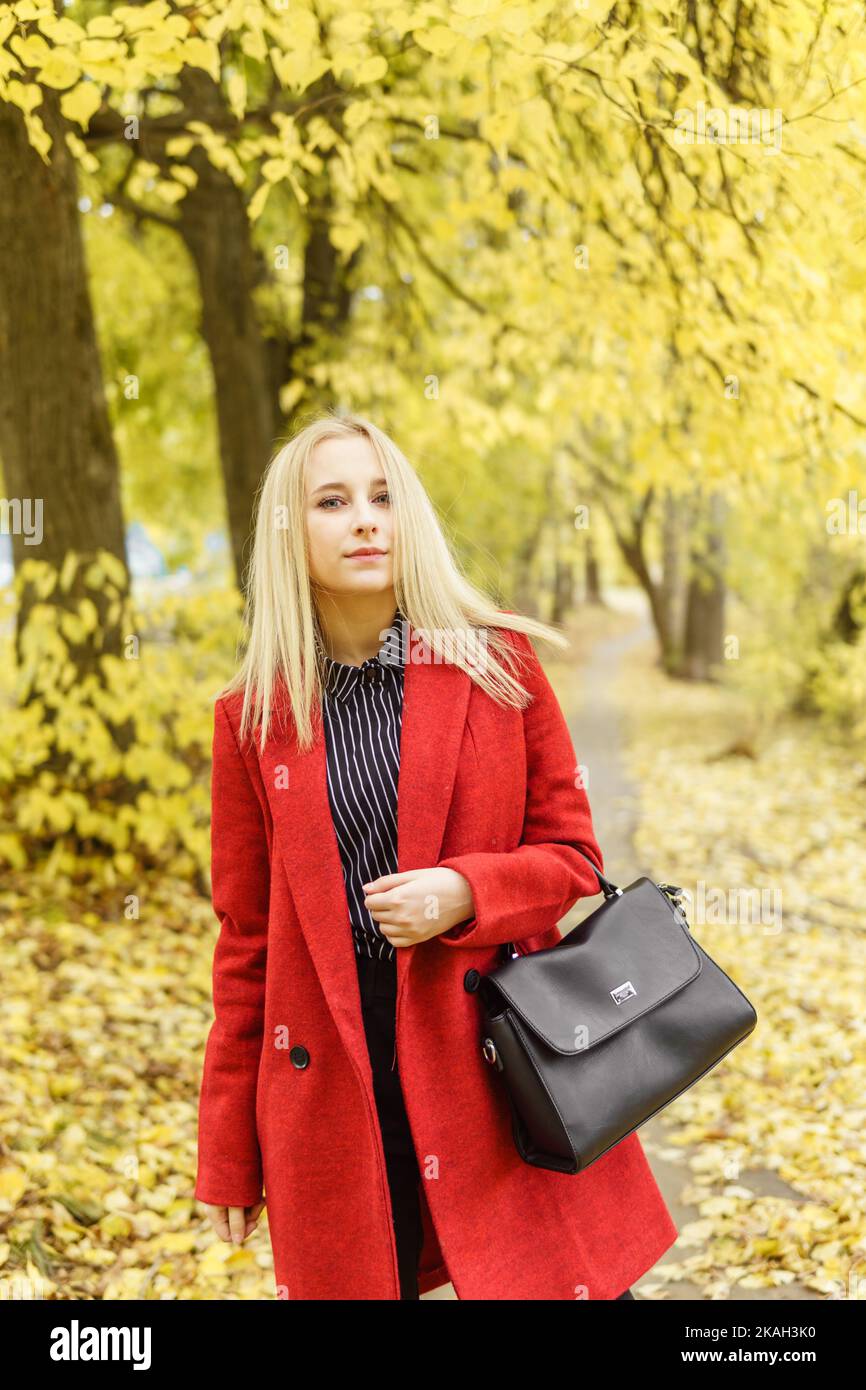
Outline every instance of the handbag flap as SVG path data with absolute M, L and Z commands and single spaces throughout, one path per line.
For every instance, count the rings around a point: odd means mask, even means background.
M 496 1001 L 488 991 L 491 984 L 531 1031 L 556 1053 L 577 1054 L 600 1044 L 683 988 L 700 973 L 702 961 L 685 921 L 652 880 L 641 876 L 616 896 L 608 899 L 555 946 L 507 961 L 481 980 L 484 1000 Z

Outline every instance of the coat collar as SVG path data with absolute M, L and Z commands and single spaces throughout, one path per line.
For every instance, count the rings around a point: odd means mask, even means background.
M 302 753 L 284 725 L 270 734 L 261 756 L 262 774 L 269 792 L 282 860 L 301 927 L 332 1014 L 349 1053 L 372 1081 L 360 1007 L 356 961 L 339 851 L 327 793 L 326 748 L 322 721 L 314 716 L 315 742 L 310 750 Z M 457 770 L 472 681 L 457 665 L 433 660 L 433 652 L 403 618 L 404 685 L 398 786 L 397 843 L 398 872 L 435 866 L 439 858 Z M 401 947 L 395 952 L 398 976 L 398 1009 L 416 947 Z

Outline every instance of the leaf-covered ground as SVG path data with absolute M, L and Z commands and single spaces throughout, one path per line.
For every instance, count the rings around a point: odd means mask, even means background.
M 701 1219 L 681 1231 L 682 1258 L 656 1266 L 653 1281 L 691 1280 L 709 1298 L 737 1298 L 737 1291 L 797 1282 L 825 1296 L 866 1297 L 866 1000 L 866 855 L 866 770 L 844 745 L 831 743 L 810 724 L 790 719 L 754 751 L 717 757 L 743 738 L 747 714 L 730 691 L 666 680 L 645 652 L 626 658 L 620 692 L 632 739 L 623 755 L 642 792 L 637 853 L 660 877 L 692 891 L 689 918 L 696 936 L 754 1003 L 760 1020 L 751 1038 L 665 1112 L 669 1144 L 681 1150 L 692 1173 L 682 1198 L 698 1206 Z M 120 893 L 88 898 L 65 884 L 38 888 L 32 878 L 7 874 L 0 902 L 0 1289 L 14 1295 L 69 1299 L 273 1298 L 266 1209 L 255 1234 L 239 1249 L 216 1239 L 194 1199 L 198 1091 L 204 1045 L 211 1019 L 211 962 L 217 927 L 210 904 L 184 882 L 164 878 L 135 885 L 140 907 Z M 800 1198 L 761 1195 L 749 1186 L 754 1171 L 776 1173 Z M 765 889 L 763 920 L 752 921 L 735 894 Z
M 630 729 L 625 764 L 641 790 L 637 853 L 659 878 L 690 890 L 687 914 L 697 940 L 754 1004 L 759 1019 L 753 1035 L 664 1113 L 670 1145 L 682 1147 L 692 1176 L 682 1200 L 699 1207 L 700 1219 L 681 1231 L 682 1259 L 652 1271 L 666 1282 L 685 1278 L 702 1287 L 705 1298 L 737 1298 L 737 1291 L 797 1283 L 827 1297 L 866 1299 L 866 767 L 844 742 L 830 742 L 810 721 L 786 718 L 756 746 L 749 742 L 750 712 L 729 689 L 671 681 L 654 668 L 651 652 L 644 648 L 625 659 L 618 695 Z M 763 1196 L 750 1186 L 749 1173 L 775 1172 L 799 1197 Z
M 274 1294 L 265 1212 L 256 1231 L 241 1248 L 217 1240 L 194 1198 L 198 1094 L 204 1045 L 211 1019 L 211 962 L 218 926 L 209 902 L 179 880 L 140 885 L 140 917 L 127 919 L 124 898 L 81 901 L 67 891 L 35 900 L 33 881 L 7 884 L 0 898 L 0 972 L 4 981 L 0 1021 L 0 1283 L 12 1296 L 75 1299 L 273 1298 Z

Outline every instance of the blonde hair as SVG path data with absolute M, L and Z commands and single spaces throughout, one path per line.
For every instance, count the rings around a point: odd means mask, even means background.
M 539 636 L 562 648 L 569 642 L 558 630 L 532 618 L 498 609 L 491 599 L 462 576 L 432 504 L 414 469 L 391 438 L 365 417 L 334 412 L 324 414 L 302 428 L 271 458 L 259 489 L 253 549 L 247 571 L 244 622 L 249 639 L 239 668 L 217 698 L 244 690 L 239 736 L 244 740 L 255 724 L 261 728 L 260 747 L 264 750 L 280 684 L 287 697 L 299 747 L 307 752 L 313 743 L 313 711 L 321 712 L 325 646 L 310 580 L 305 516 L 307 465 L 316 446 L 325 439 L 362 435 L 369 441 L 386 479 L 394 516 L 393 581 L 397 608 L 438 657 L 460 667 L 495 700 L 523 709 L 531 697 L 502 663 L 520 655 L 514 643 L 495 629 Z M 478 665 L 471 656 L 477 629 L 484 629 L 485 660 Z

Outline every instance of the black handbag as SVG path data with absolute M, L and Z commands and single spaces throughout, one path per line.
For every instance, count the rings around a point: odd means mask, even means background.
M 514 957 L 509 943 L 507 960 L 478 981 L 478 991 L 484 1010 L 482 1053 L 504 1084 L 511 1111 L 513 1137 L 520 1157 L 528 1164 L 562 1173 L 580 1173 L 703 1077 L 754 1030 L 758 1017 L 751 1003 L 694 939 L 680 903 L 681 889 L 641 876 L 623 890 L 610 882 L 593 865 L 606 901 L 553 947 Z

